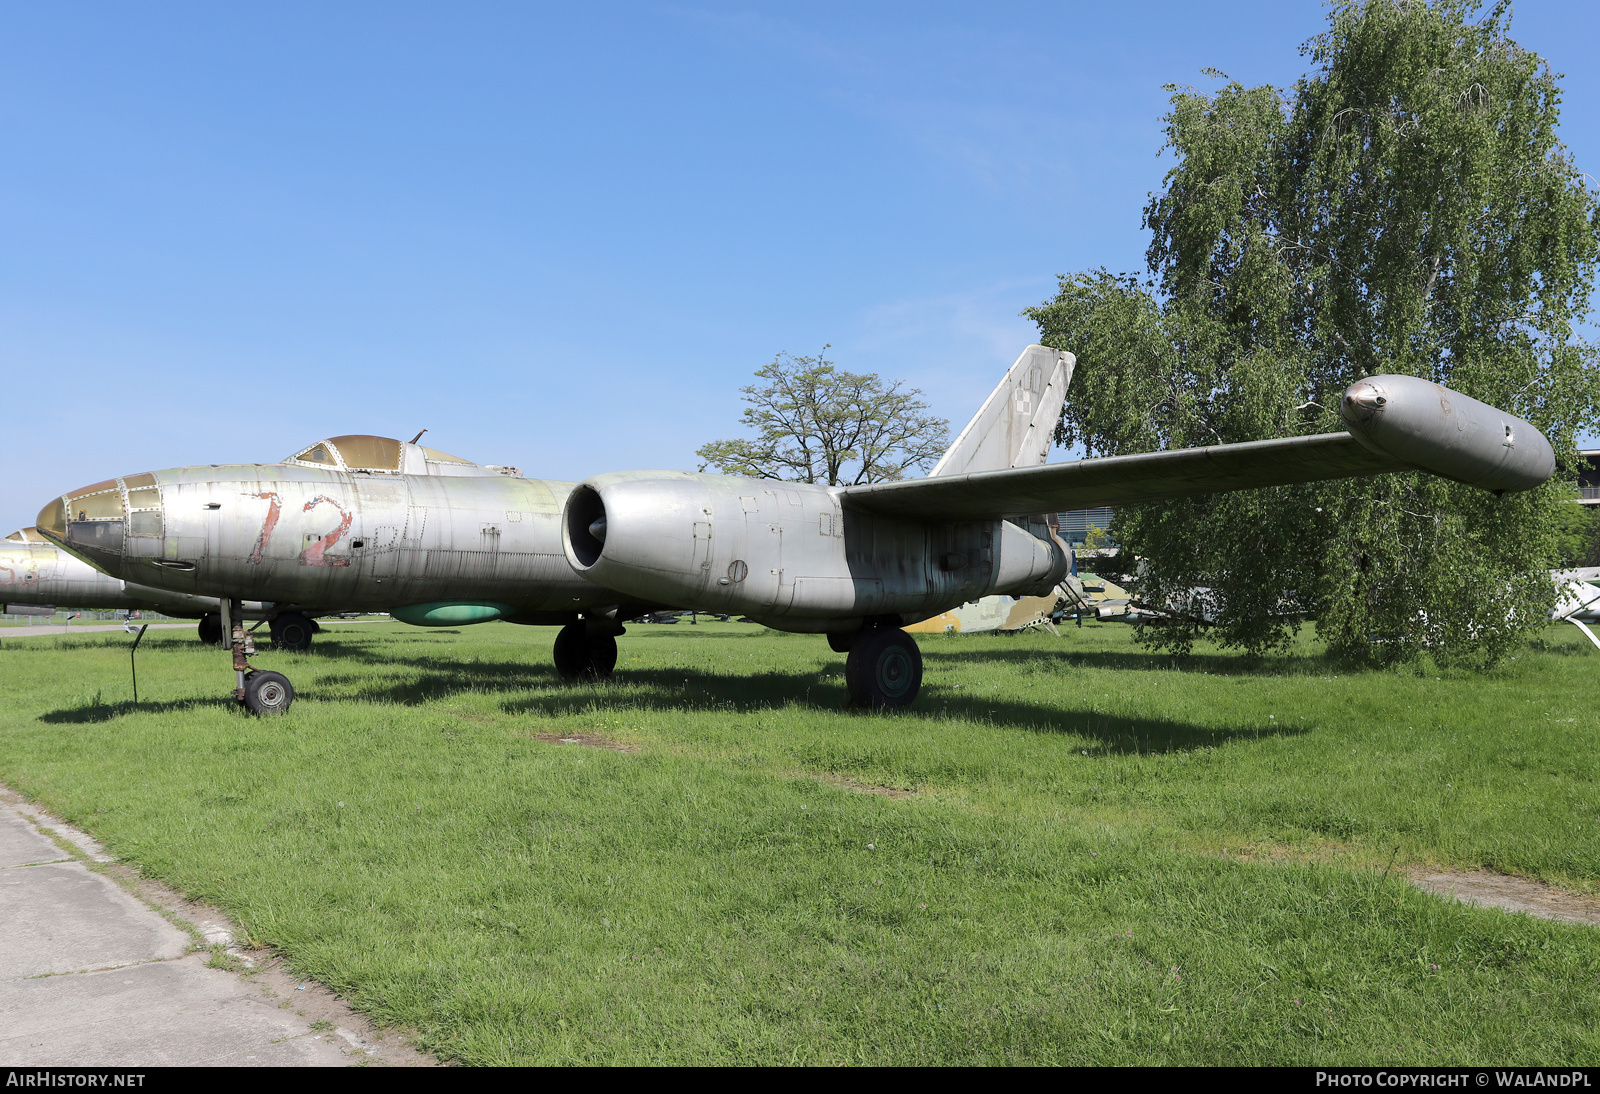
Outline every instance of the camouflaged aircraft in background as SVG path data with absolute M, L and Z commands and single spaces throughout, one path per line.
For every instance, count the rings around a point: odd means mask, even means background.
M 254 598 L 279 610 L 332 606 L 379 611 L 418 625 L 452 625 L 492 620 L 559 626 L 554 659 L 563 676 L 603 676 L 613 669 L 621 621 L 654 609 L 679 608 L 742 615 L 779 630 L 826 635 L 832 649 L 847 653 L 846 688 L 856 704 L 892 708 L 914 701 L 923 675 L 920 652 L 903 627 L 988 595 L 1049 595 L 1069 572 L 1072 553 L 1038 513 L 1418 469 L 1496 492 L 1529 489 L 1555 473 L 1554 450 L 1532 424 L 1417 377 L 1375 376 L 1349 386 L 1340 402 L 1345 432 L 1044 464 L 1074 361 L 1071 354 L 1035 346 L 1026 350 L 928 478 L 853 486 L 828 486 L 676 471 L 636 471 L 597 475 L 579 484 L 523 479 L 515 468 L 482 467 L 411 443 L 367 436 L 332 437 L 280 463 L 189 467 L 112 479 L 53 498 L 39 515 L 40 532 L 113 575 L 195 595 Z M 287 709 L 294 693 L 281 674 L 253 671 L 236 601 L 225 600 L 240 702 L 256 713 Z
M 1081 625 L 1084 618 L 1104 622 L 1141 623 L 1159 619 L 1159 614 L 1134 605 L 1129 591 L 1095 574 L 1077 572 L 1075 556 L 1073 570 L 1048 596 L 1024 596 L 994 595 L 967 603 L 903 628 L 909 634 L 1017 633 L 1037 627 L 1059 636 L 1056 625 L 1070 619 Z
M 198 634 L 203 643 L 219 645 L 223 635 L 220 619 L 220 598 L 173 592 L 127 581 L 103 573 L 65 551 L 30 527 L 15 531 L 0 542 L 0 609 L 9 614 L 52 615 L 57 609 L 155 611 L 174 617 L 199 619 Z M 281 648 L 304 649 L 310 645 L 313 623 L 291 615 L 278 615 L 272 620 L 274 642 Z M 244 603 L 241 614 L 245 618 L 266 619 L 259 604 Z

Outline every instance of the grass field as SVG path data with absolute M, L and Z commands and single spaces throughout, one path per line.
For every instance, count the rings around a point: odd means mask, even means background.
M 1416 866 L 1483 867 L 1600 893 L 1600 657 L 1560 629 L 1490 674 L 1360 671 L 1322 658 L 1310 643 L 1291 656 L 1255 661 L 1205 650 L 1180 661 L 1138 650 L 1124 627 L 925 639 L 925 691 L 913 711 L 891 716 L 845 711 L 841 660 L 820 638 L 777 635 L 749 625 L 636 626 L 620 641 L 619 678 L 608 686 L 563 686 L 549 665 L 550 631 L 493 624 L 452 632 L 369 624 L 327 628 L 308 655 L 262 653 L 256 664 L 288 673 L 299 695 L 289 716 L 256 721 L 230 708 L 226 657 L 180 632 L 149 632 L 139 654 L 140 703 L 129 702 L 127 635 L 0 643 L 0 779 L 103 839 L 115 854 L 234 915 L 247 931 L 381 1021 L 417 1029 L 432 1052 L 467 1063 L 1600 1063 L 1600 931 L 1452 904 L 1415 890 L 1401 875 Z

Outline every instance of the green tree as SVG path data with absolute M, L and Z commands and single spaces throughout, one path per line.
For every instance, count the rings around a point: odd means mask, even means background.
M 1568 504 L 1557 511 L 1555 525 L 1556 544 L 1555 563 L 1562 568 L 1600 566 L 1600 506 L 1588 506 L 1577 504 L 1576 490 L 1572 490 Z
M 900 479 L 913 467 L 925 470 L 948 446 L 948 422 L 928 414 L 920 389 L 903 390 L 899 381 L 887 385 L 876 375 L 838 371 L 824 356 L 828 346 L 816 357 L 791 357 L 784 353 L 754 375 L 763 382 L 740 389 L 748 406 L 741 422 L 756 433 L 754 438 L 713 441 L 697 449 L 702 471 L 709 469 L 728 474 L 832 485 L 848 485 Z
M 1148 277 L 1092 271 L 1062 277 L 1056 298 L 1028 311 L 1048 345 L 1072 349 L 1080 361 L 1058 438 L 1105 454 L 1336 431 L 1341 389 L 1363 375 L 1388 372 L 1427 377 L 1524 416 L 1550 436 L 1564 465 L 1575 464 L 1574 436 L 1600 421 L 1600 355 L 1572 335 L 1587 309 L 1596 260 L 1600 207 L 1556 136 L 1560 87 L 1548 65 L 1509 38 L 1509 8 L 1448 0 L 1369 0 L 1335 6 L 1327 31 L 1305 45 L 1314 69 L 1289 92 L 1228 82 L 1213 94 L 1173 87 L 1165 133 L 1176 163 L 1146 207 Z M 1313 616 L 1332 649 L 1381 661 L 1404 660 L 1427 648 L 1440 658 L 1491 664 L 1541 624 L 1555 591 L 1544 570 L 1556 559 L 1567 483 L 1500 498 L 1421 474 L 1401 474 L 1125 508 L 1112 528 L 1118 542 L 1144 559 L 1138 591 L 1148 603 L 1183 605 L 1196 588 L 1207 588 L 1217 637 L 1255 652 L 1287 644 L 1299 615 Z M 1156 647 L 1186 651 L 1202 624 L 1195 618 L 1141 632 Z

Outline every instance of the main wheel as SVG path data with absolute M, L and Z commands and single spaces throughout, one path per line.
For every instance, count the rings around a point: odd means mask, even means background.
M 210 646 L 221 646 L 223 638 L 221 620 L 218 614 L 203 614 L 199 621 L 197 629 L 198 637 L 202 644 Z
M 898 628 L 882 627 L 861 632 L 856 638 L 846 662 L 846 682 L 851 704 L 876 709 L 896 709 L 909 705 L 918 696 L 922 675 L 922 661 L 918 647 L 910 636 Z
M 291 613 L 278 616 L 269 623 L 270 632 L 275 646 L 280 650 L 297 651 L 308 650 L 312 644 L 314 629 L 312 621 L 301 615 Z
M 589 635 L 585 623 L 577 622 L 563 627 L 556 638 L 553 653 L 556 670 L 566 680 L 596 680 L 610 677 L 617 661 L 617 648 L 615 638 L 609 635 Z
M 245 677 L 243 704 L 252 714 L 281 714 L 288 710 L 293 701 L 294 693 L 289 681 L 281 674 L 269 671 L 253 671 Z
M 856 639 L 858 632 L 828 632 L 826 636 L 830 649 L 837 653 L 849 653 Z

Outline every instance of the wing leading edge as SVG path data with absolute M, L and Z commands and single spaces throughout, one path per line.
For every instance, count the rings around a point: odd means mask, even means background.
M 1409 465 L 1371 451 L 1346 432 L 1082 460 L 1041 466 L 850 487 L 841 498 L 846 508 L 914 518 L 948 520 L 990 519 L 1185 497 L 1213 493 L 1376 474 L 1406 469 Z

